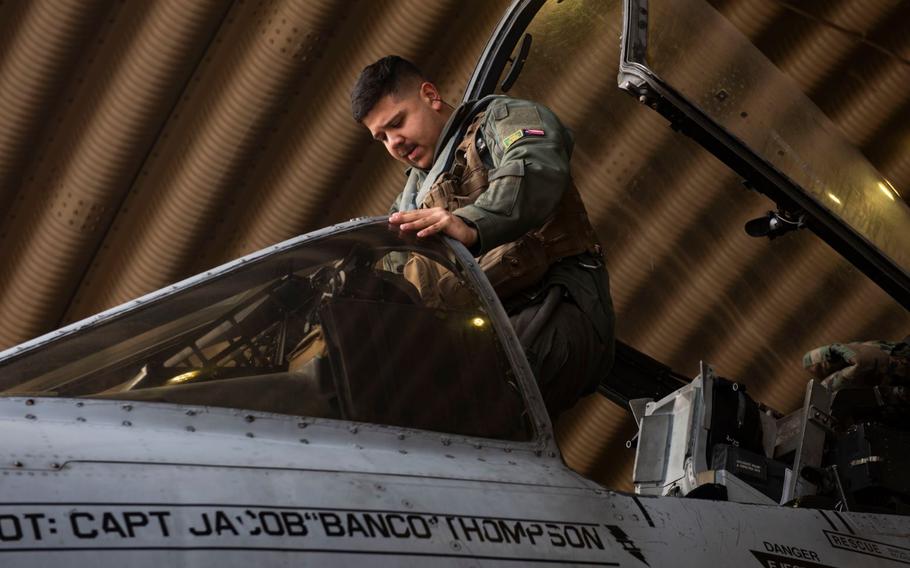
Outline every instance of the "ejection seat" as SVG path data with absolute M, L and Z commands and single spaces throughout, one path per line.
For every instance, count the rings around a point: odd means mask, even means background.
M 711 368 L 703 362 L 699 376 L 688 385 L 656 402 L 651 399 L 637 399 L 629 402 L 639 428 L 633 477 L 636 492 L 643 494 L 718 499 L 746 503 L 791 505 L 893 513 L 910 513 L 910 482 L 905 473 L 910 465 L 910 457 L 899 450 L 910 446 L 910 405 L 890 389 L 877 386 L 845 389 L 832 393 L 819 382 L 810 379 L 801 408 L 785 416 L 755 401 L 747 395 L 744 386 L 716 376 Z

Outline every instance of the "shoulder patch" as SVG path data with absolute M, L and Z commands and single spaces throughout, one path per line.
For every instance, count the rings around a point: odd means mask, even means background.
M 528 136 L 541 137 L 545 136 L 545 131 L 541 129 L 519 129 L 504 138 L 503 143 L 504 148 L 507 149 L 514 143 L 523 138 Z
M 509 111 L 508 115 L 505 119 L 499 120 L 494 118 L 495 127 L 500 138 L 504 138 L 517 129 L 543 129 L 544 125 L 536 107 L 532 105 L 516 104 L 508 105 Z

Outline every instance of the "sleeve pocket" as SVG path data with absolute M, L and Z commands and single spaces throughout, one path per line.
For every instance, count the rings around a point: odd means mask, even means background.
M 477 204 L 492 212 L 505 215 L 511 215 L 517 200 L 525 170 L 523 160 L 511 160 L 500 166 L 489 171 L 488 175 L 489 187 L 480 197 Z
M 524 162 L 521 160 L 512 160 L 507 162 L 499 167 L 490 170 L 488 174 L 488 179 L 491 183 L 496 179 L 506 176 L 515 176 L 522 177 L 524 174 Z

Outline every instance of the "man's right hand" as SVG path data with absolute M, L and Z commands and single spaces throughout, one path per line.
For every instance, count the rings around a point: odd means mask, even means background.
M 389 222 L 400 226 L 402 231 L 417 231 L 417 236 L 423 238 L 441 232 L 459 241 L 470 249 L 477 241 L 478 237 L 477 230 L 469 225 L 464 220 L 441 207 L 421 209 L 393 213 L 389 218 Z

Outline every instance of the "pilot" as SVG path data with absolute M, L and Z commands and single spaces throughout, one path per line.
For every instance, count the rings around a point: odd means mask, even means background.
M 572 181 L 569 164 L 574 141 L 566 128 L 548 108 L 534 102 L 494 95 L 454 108 L 442 100 L 438 89 L 412 62 L 389 55 L 362 69 L 351 94 L 353 116 L 397 160 L 407 165 L 405 189 L 391 206 L 389 222 L 421 238 L 442 233 L 463 243 L 475 256 L 498 293 L 527 354 L 552 420 L 593 389 L 611 369 L 614 353 L 614 315 L 602 253 L 580 197 Z M 453 146 L 455 151 L 450 162 L 444 159 Z

